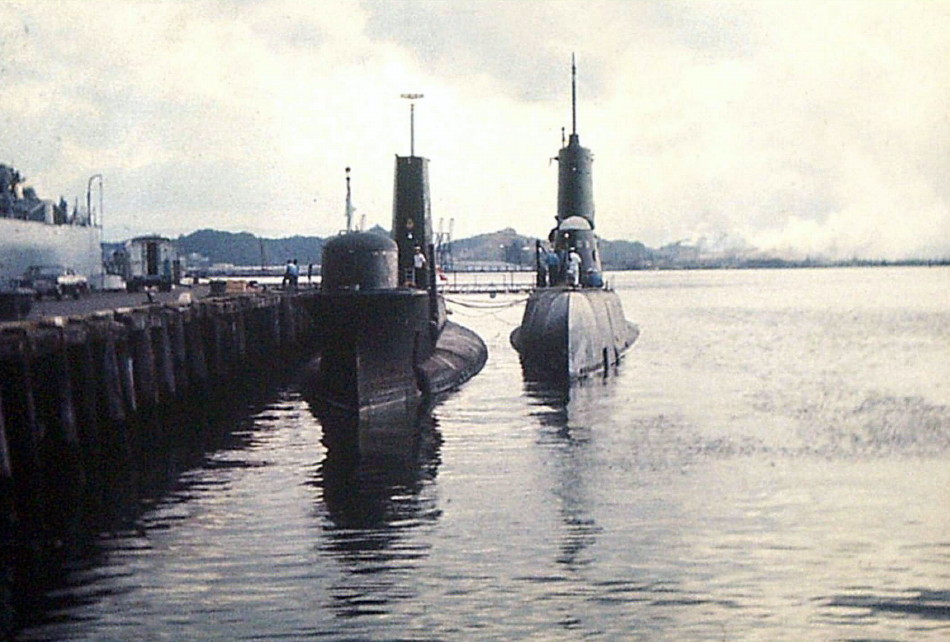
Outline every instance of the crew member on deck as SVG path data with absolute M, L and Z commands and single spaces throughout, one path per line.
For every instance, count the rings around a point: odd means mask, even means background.
M 547 262 L 548 282 L 550 286 L 556 285 L 560 280 L 560 273 L 561 267 L 559 258 L 557 252 L 553 250 L 546 252 L 545 258 Z
M 415 287 L 425 288 L 427 283 L 426 278 L 426 272 L 427 260 L 420 247 L 416 246 L 413 259 Z
M 580 271 L 582 260 L 579 254 L 573 248 L 568 252 L 567 263 L 567 271 L 569 280 L 572 287 L 578 287 L 579 283 Z

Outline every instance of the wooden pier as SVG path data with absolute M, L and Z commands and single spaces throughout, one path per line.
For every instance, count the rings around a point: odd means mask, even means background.
M 7 576 L 22 556 L 32 554 L 67 531 L 80 506 L 96 501 L 116 466 L 139 472 L 156 456 L 155 445 L 192 437 L 186 432 L 200 430 L 189 420 L 217 399 L 233 403 L 233 391 L 248 374 L 272 373 L 282 365 L 313 354 L 314 320 L 308 311 L 311 295 L 267 291 L 202 299 L 189 303 L 167 303 L 31 321 L 0 324 L 0 544 L 3 556 L 0 576 Z

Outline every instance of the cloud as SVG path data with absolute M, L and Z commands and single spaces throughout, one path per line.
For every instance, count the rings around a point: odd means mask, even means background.
M 593 149 L 598 231 L 607 238 L 639 239 L 654 246 L 688 237 L 740 236 L 764 250 L 868 257 L 950 256 L 950 73 L 950 3 L 944 2 L 548 2 L 481 2 L 467 6 L 430 2 L 311 3 L 300 0 L 137 3 L 117 0 L 89 3 L 38 1 L 0 5 L 0 81 L 4 90 L 0 162 L 14 163 L 48 197 L 84 195 L 89 175 L 103 173 L 108 237 L 152 231 L 174 234 L 208 226 L 278 236 L 333 233 L 343 221 L 344 166 L 353 166 L 354 200 L 369 222 L 389 226 L 393 154 L 408 154 L 408 107 L 400 93 L 424 92 L 417 106 L 416 148 L 429 158 L 435 218 L 453 219 L 460 237 L 513 225 L 522 233 L 544 235 L 551 225 L 556 199 L 556 169 L 549 164 L 570 121 L 570 54 L 578 52 L 578 117 L 582 143 Z
M 642 207 L 651 227 L 640 232 L 651 241 L 661 241 L 671 220 L 687 237 L 691 226 L 743 232 L 750 237 L 775 239 L 776 247 L 802 242 L 777 233 L 802 228 L 785 224 L 791 220 L 807 221 L 815 239 L 828 238 L 823 250 L 842 252 L 878 251 L 897 227 L 926 220 L 946 221 L 949 142 L 944 106 L 949 98 L 945 72 L 947 4 L 932 14 L 921 5 L 881 3 L 836 3 L 814 6 L 763 3 L 739 6 L 747 31 L 734 56 L 720 46 L 711 57 L 701 50 L 673 50 L 658 53 L 653 65 L 630 84 L 630 90 L 650 97 L 634 105 L 628 151 L 636 157 L 624 170 L 621 156 L 611 158 L 614 182 L 633 184 L 629 194 L 613 193 L 617 209 L 630 211 Z M 927 233 L 938 236 L 917 244 L 902 241 L 899 252 L 947 251 L 950 228 L 927 224 Z M 858 241 L 871 230 L 886 239 L 871 246 Z M 910 209 L 921 214 L 899 221 L 893 213 Z M 615 123 L 624 118 L 618 103 Z
M 498 85 L 495 89 L 518 101 L 549 101 L 561 99 L 569 78 L 564 71 L 575 43 L 582 39 L 587 22 L 594 28 L 605 7 L 627 12 L 615 2 L 602 7 L 594 3 L 581 4 L 574 2 L 509 2 L 497 0 L 462 5 L 414 0 L 397 3 L 373 0 L 361 4 L 367 11 L 366 34 L 372 38 L 392 42 L 409 51 L 421 67 L 438 76 L 461 82 L 478 75 L 490 77 Z M 600 95 L 605 89 L 602 53 L 596 52 L 588 59 L 583 82 L 589 97 Z

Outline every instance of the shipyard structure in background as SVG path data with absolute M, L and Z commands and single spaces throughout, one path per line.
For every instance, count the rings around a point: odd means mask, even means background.
M 101 199 L 97 217 L 90 198 L 96 176 L 90 179 L 90 191 L 87 195 L 87 211 L 83 211 L 76 205 L 71 209 L 63 198 L 56 202 L 39 198 L 34 188 L 28 186 L 17 169 L 0 163 L 0 281 L 19 278 L 32 266 L 55 265 L 66 266 L 87 277 L 90 285 L 95 288 L 102 287 L 104 273 L 101 249 L 102 234 L 101 213 Z M 101 177 L 99 185 L 101 195 Z

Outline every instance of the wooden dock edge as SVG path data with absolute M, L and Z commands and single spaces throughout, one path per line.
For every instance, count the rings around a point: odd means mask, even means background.
M 306 294 L 266 291 L 207 298 L 187 303 L 169 303 L 97 312 L 84 315 L 0 324 L 0 545 L 3 549 L 3 574 L 7 574 L 24 542 L 57 535 L 59 516 L 70 509 L 69 502 L 84 500 L 92 478 L 130 452 L 129 443 L 147 443 L 154 435 L 144 434 L 162 424 L 151 420 L 164 414 L 184 412 L 215 397 L 227 396 L 236 378 L 255 372 L 273 372 L 291 362 L 304 360 L 315 351 L 316 323 L 312 313 L 312 297 Z M 147 462 L 131 461 L 133 467 Z

